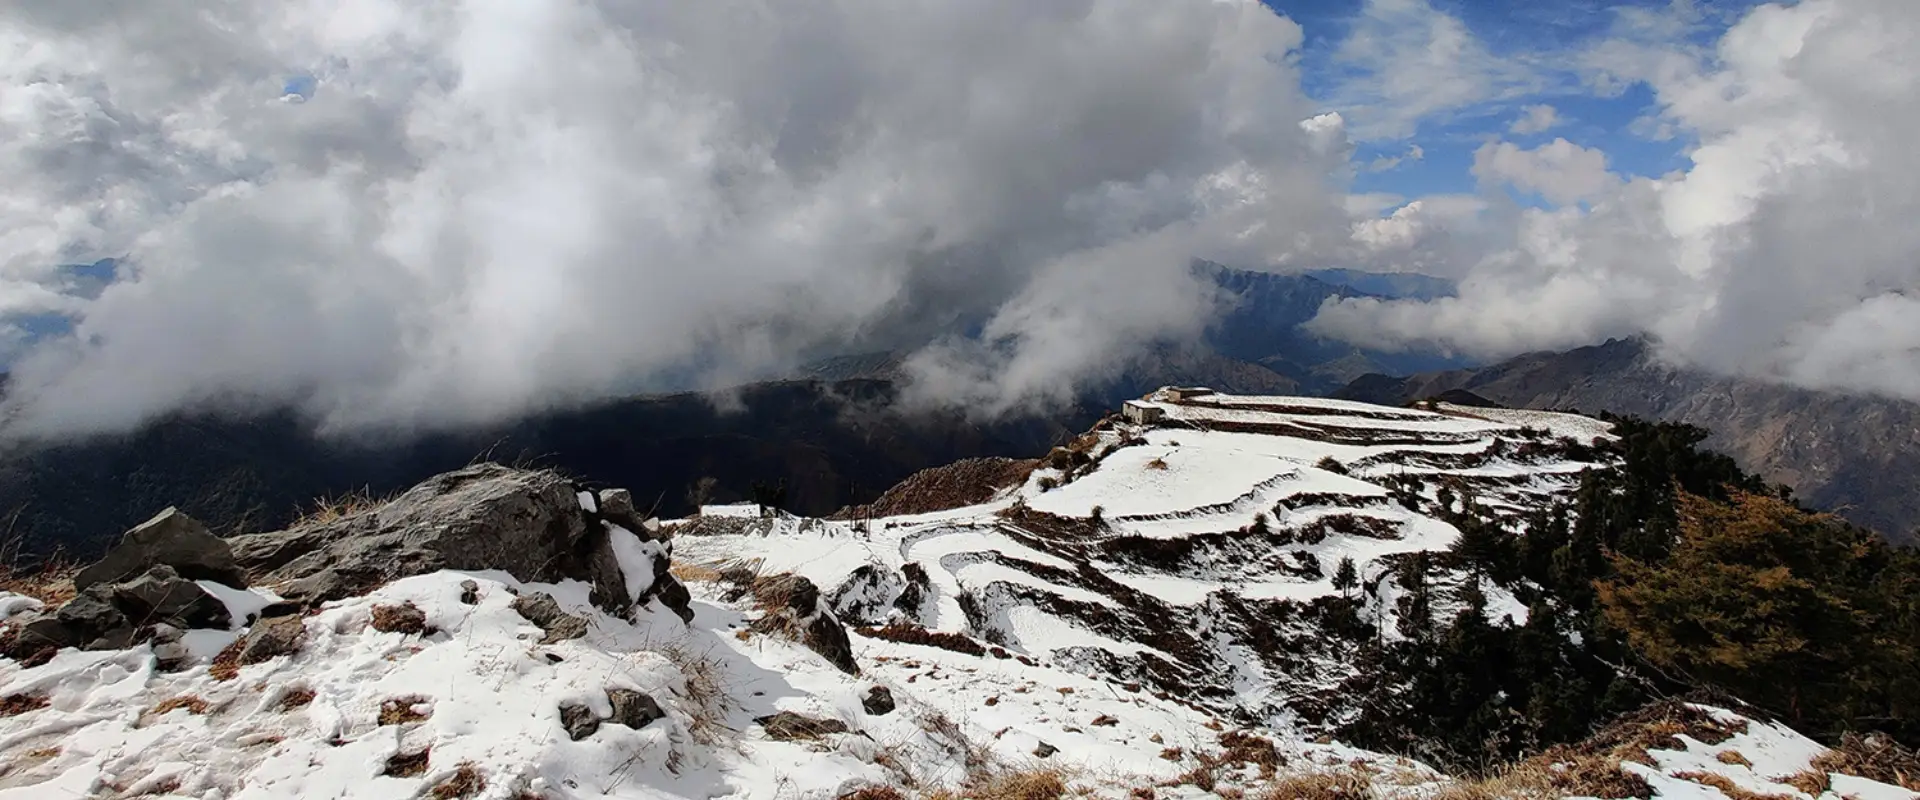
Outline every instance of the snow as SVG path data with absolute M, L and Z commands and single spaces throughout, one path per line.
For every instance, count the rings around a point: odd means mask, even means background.
M 580 508 L 588 512 L 597 513 L 598 509 L 597 507 L 598 503 L 597 498 L 592 492 L 586 491 L 579 491 L 577 494 L 577 500 Z
M 0 591 L 0 621 L 4 621 L 16 615 L 43 609 L 45 605 L 35 598 L 8 592 Z
M 608 525 L 610 546 L 623 575 L 628 598 L 639 598 L 646 594 L 655 581 L 655 563 L 666 556 L 658 541 L 643 541 L 635 534 L 617 525 Z
M 1574 414 L 1523 409 L 1498 409 L 1463 406 L 1439 402 L 1438 407 L 1442 412 L 1450 415 L 1472 417 L 1518 427 L 1529 427 L 1547 430 L 1554 437 L 1567 436 L 1583 442 L 1617 438 L 1611 433 L 1612 425 L 1601 420 Z
M 750 503 L 738 503 L 736 504 L 714 505 L 706 505 L 701 507 L 700 512 L 701 516 L 733 518 L 756 518 L 761 516 L 758 505 Z
M 282 598 L 268 589 L 237 589 L 217 582 L 206 580 L 194 581 L 201 589 L 222 602 L 227 608 L 232 620 L 232 627 L 236 630 L 244 626 L 264 609 L 275 603 L 282 602 Z

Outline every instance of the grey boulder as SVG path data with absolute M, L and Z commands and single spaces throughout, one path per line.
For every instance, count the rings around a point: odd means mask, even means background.
M 156 564 L 170 567 L 187 580 L 209 580 L 236 587 L 246 587 L 246 579 L 227 542 L 213 535 L 203 524 L 171 506 L 146 522 L 127 531 L 100 561 L 80 571 L 74 578 L 75 590 L 82 591 L 93 585 L 121 581 L 139 575 Z

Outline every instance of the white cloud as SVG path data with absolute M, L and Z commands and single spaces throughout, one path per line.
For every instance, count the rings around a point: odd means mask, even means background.
M 1493 100 L 1520 96 L 1543 87 L 1549 78 L 1523 61 L 1492 54 L 1461 20 L 1434 8 L 1428 0 L 1367 0 L 1334 59 L 1351 73 L 1327 100 L 1341 109 L 1355 138 L 1364 142 L 1412 137 L 1422 122 Z
M 531 3 L 380 0 L 96 3 L 18 0 L 0 13 L 0 315 L 59 310 L 77 316 L 76 336 L 36 348 L 17 363 L 6 412 L 16 432 L 121 428 L 178 407 L 293 403 L 328 427 L 458 424 L 585 400 L 672 377 L 713 384 L 762 375 L 835 346 L 923 341 L 966 320 L 987 320 L 985 344 L 946 343 L 922 360 L 928 383 L 999 408 L 1046 398 L 1117 363 L 1135 343 L 1195 330 L 1210 299 L 1185 273 L 1190 256 L 1273 264 L 1344 240 L 1345 132 L 1304 98 L 1290 53 L 1302 42 L 1300 28 L 1254 1 L 1089 0 L 1074 6 L 1008 1 L 752 0 Z M 60 293 L 52 265 L 126 254 L 128 277 L 91 300 Z M 289 75 L 316 79 L 289 92 Z
M 1508 131 L 1517 135 L 1529 135 L 1541 133 L 1558 126 L 1561 121 L 1555 106 L 1544 104 L 1526 105 L 1522 110 L 1522 115 L 1510 124 Z
M 1367 163 L 1366 171 L 1376 173 L 1392 170 L 1406 162 L 1423 160 L 1425 154 L 1424 149 L 1418 145 L 1411 145 L 1403 154 L 1392 156 L 1380 156 Z
M 1919 152 L 1911 137 L 1920 123 L 1920 6 L 1901 0 L 1806 0 L 1796 6 L 1762 6 L 1738 21 L 1707 55 L 1680 45 L 1613 63 L 1654 88 L 1663 120 L 1697 141 L 1688 170 L 1659 180 L 1602 181 L 1594 154 L 1568 144 L 1558 156 L 1493 144 L 1479 163 L 1497 179 L 1590 204 L 1587 208 L 1518 209 L 1510 237 L 1481 249 L 1457 298 L 1435 303 L 1344 303 L 1325 308 L 1320 328 L 1370 342 L 1440 341 L 1488 355 L 1586 343 L 1603 336 L 1652 332 L 1672 358 L 1710 368 L 1824 388 L 1877 392 L 1920 400 L 1920 258 Z
M 1488 142 L 1475 151 L 1472 174 L 1484 184 L 1507 184 L 1523 192 L 1536 193 L 1555 205 L 1567 205 L 1601 197 L 1619 184 L 1620 179 L 1608 171 L 1606 156 L 1602 151 L 1575 145 L 1563 138 L 1556 138 L 1553 142 L 1528 150 L 1507 142 Z

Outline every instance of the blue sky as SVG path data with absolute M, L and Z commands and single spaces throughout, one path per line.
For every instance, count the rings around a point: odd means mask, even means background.
M 1756 0 L 1638 0 L 1629 3 L 1589 0 L 1267 0 L 1270 6 L 1299 23 L 1306 32 L 1301 64 L 1306 92 L 1354 121 L 1372 106 L 1392 106 L 1391 98 L 1364 97 L 1365 83 L 1379 77 L 1383 63 L 1352 58 L 1355 40 L 1392 36 L 1390 51 L 1409 51 L 1432 41 L 1434 26 L 1457 22 L 1486 60 L 1463 67 L 1463 82 L 1484 81 L 1484 86 L 1459 88 L 1481 98 L 1421 115 L 1411 129 L 1373 135 L 1357 130 L 1357 193 L 1385 193 L 1406 197 L 1474 191 L 1473 154 L 1484 142 L 1498 138 L 1529 149 L 1559 138 L 1606 152 L 1611 170 L 1630 176 L 1659 176 L 1687 166 L 1685 136 L 1658 137 L 1653 127 L 1634 123 L 1657 112 L 1656 98 L 1643 83 L 1599 91 L 1579 67 L 1581 53 L 1611 38 L 1655 37 L 1709 49 L 1731 23 L 1760 3 Z M 1511 130 L 1513 123 L 1535 105 L 1552 106 L 1558 121 L 1544 130 Z M 1366 169 L 1398 158 L 1392 168 Z M 1406 158 L 1416 146 L 1421 158 Z

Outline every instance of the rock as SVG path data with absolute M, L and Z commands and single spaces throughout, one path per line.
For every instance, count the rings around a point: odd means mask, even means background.
M 896 702 L 890 690 L 882 686 L 873 686 L 862 702 L 863 709 L 868 715 L 881 716 L 890 713 L 896 709 Z
M 579 741 L 592 735 L 599 728 L 600 719 L 587 704 L 568 702 L 559 706 L 562 725 L 572 741 Z
M 793 634 L 804 645 L 821 655 L 836 667 L 851 675 L 859 675 L 859 668 L 852 655 L 850 642 L 844 628 L 823 605 L 817 586 L 803 576 L 787 574 L 756 579 L 749 588 L 765 615 L 753 623 L 753 627 L 762 633 L 785 632 Z
M 666 716 L 664 710 L 649 696 L 641 692 L 624 689 L 614 689 L 607 692 L 608 699 L 612 706 L 613 712 L 608 721 L 639 729 Z
M 125 642 L 124 646 L 131 646 L 135 632 L 134 626 L 112 601 L 111 587 L 95 585 L 81 592 L 55 612 L 56 619 L 71 631 L 70 637 L 80 642 L 83 649 L 113 649 L 116 643 Z
M 42 614 L 17 624 L 17 633 L 7 640 L 5 652 L 0 654 L 29 666 L 25 663 L 63 648 L 80 646 L 85 643 L 80 632 L 51 614 Z
M 815 740 L 827 734 L 848 732 L 848 726 L 840 720 L 810 717 L 787 711 L 782 711 L 775 714 L 755 718 L 755 722 L 762 726 L 769 738 L 782 741 Z
M 551 644 L 558 641 L 582 638 L 587 632 L 587 621 L 563 611 L 556 600 L 549 594 L 536 592 L 519 596 L 512 603 L 512 608 L 519 614 L 545 631 L 541 644 Z
M 603 519 L 644 537 L 646 536 L 644 520 L 634 505 L 631 493 L 625 489 L 609 489 L 597 492 L 598 512 Z
M 176 671 L 187 664 L 191 658 L 191 652 L 182 641 L 184 632 L 178 628 L 163 623 L 152 626 L 143 633 L 143 638 L 149 639 L 156 662 L 156 666 L 162 671 L 169 672 Z
M 843 623 L 859 626 L 881 626 L 888 622 L 894 608 L 893 603 L 907 588 L 907 581 L 891 569 L 879 564 L 865 564 L 855 569 L 833 594 L 829 605 L 833 612 Z
M 462 592 L 459 599 L 461 603 L 468 605 L 476 605 L 479 601 L 479 586 L 477 582 L 472 580 L 464 580 L 460 585 Z
M 1034 757 L 1045 759 L 1050 757 L 1058 752 L 1058 748 L 1051 745 L 1041 740 L 1037 745 L 1033 752 Z
M 187 580 L 210 580 L 234 587 L 246 587 L 246 579 L 227 542 L 215 536 L 202 524 L 174 508 L 168 508 L 146 522 L 126 532 L 119 543 L 112 547 L 101 560 L 79 572 L 74 579 L 75 589 L 80 591 L 97 584 L 119 581 L 138 575 L 157 565 L 169 566 Z
M 232 624 L 231 614 L 226 604 L 182 576 L 171 566 L 160 563 L 131 581 L 114 585 L 111 591 L 114 604 L 128 619 L 146 621 L 150 624 L 163 624 L 184 629 L 203 628 L 226 629 Z
M 603 721 L 622 725 L 635 729 L 643 728 L 654 721 L 665 718 L 665 711 L 648 694 L 628 689 L 610 689 L 605 693 L 613 713 Z M 577 741 L 587 738 L 599 729 L 603 720 L 587 704 L 566 701 L 559 706 L 561 724 L 572 740 Z
M 440 570 L 501 570 L 524 582 L 549 582 L 576 579 L 592 583 L 591 599 L 598 606 L 617 615 L 627 615 L 637 600 L 629 597 L 603 527 L 591 524 L 569 479 L 549 470 L 521 470 L 494 464 L 478 464 L 431 478 L 377 508 L 325 522 L 307 524 L 290 530 L 233 537 L 232 550 L 251 568 L 267 571 L 262 580 L 276 584 L 280 595 L 308 606 L 356 595 L 397 578 Z
M 245 636 L 238 655 L 238 663 L 242 665 L 258 664 L 279 656 L 292 655 L 298 651 L 305 638 L 304 620 L 301 616 L 291 615 L 260 620 L 254 625 Z

